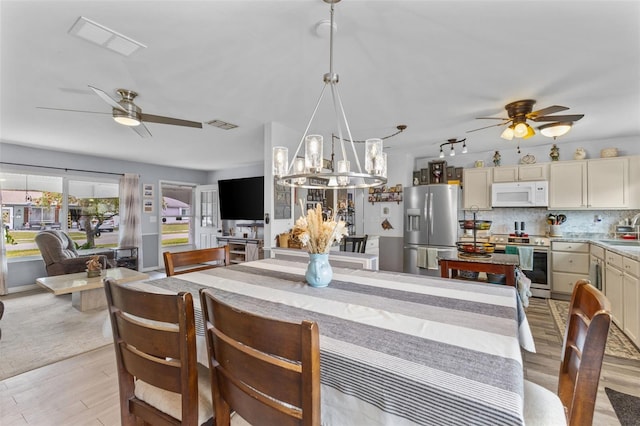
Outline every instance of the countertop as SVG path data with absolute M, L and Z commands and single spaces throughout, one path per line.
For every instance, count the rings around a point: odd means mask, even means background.
M 600 239 L 591 237 L 585 237 L 573 236 L 571 237 L 552 237 L 550 242 L 583 242 L 593 244 L 615 253 L 640 261 L 640 241 L 626 240 L 615 240 L 611 238 L 604 238 Z M 625 245 L 619 245 L 615 243 L 612 244 L 613 241 L 621 243 Z

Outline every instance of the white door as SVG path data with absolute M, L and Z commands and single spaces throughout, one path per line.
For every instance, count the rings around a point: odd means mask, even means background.
M 196 214 L 195 243 L 197 248 L 209 248 L 217 246 L 217 236 L 221 235 L 220 230 L 219 210 L 218 201 L 218 184 L 212 184 L 210 185 L 202 185 L 196 187 Z

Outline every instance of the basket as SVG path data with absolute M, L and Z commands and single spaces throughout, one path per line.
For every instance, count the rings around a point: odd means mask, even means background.
M 495 244 L 493 243 L 475 242 L 477 243 L 469 242 L 456 242 L 457 246 L 458 252 L 469 255 L 483 255 L 492 254 L 495 250 Z
M 605 148 L 601 150 L 600 154 L 601 158 L 606 158 L 617 157 L 618 155 L 618 149 L 616 148 Z
M 493 221 L 481 220 L 459 220 L 459 223 L 460 229 L 474 229 L 474 223 L 475 225 L 475 229 L 478 230 L 489 230 L 491 226 L 492 222 Z

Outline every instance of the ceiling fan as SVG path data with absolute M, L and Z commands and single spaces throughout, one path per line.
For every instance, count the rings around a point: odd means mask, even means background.
M 577 121 L 584 117 L 584 114 L 561 115 L 549 115 L 562 111 L 568 110 L 568 107 L 556 105 L 533 111 L 533 106 L 536 102 L 535 100 L 527 99 L 509 103 L 505 107 L 508 114 L 508 118 L 487 117 L 478 117 L 478 119 L 494 119 L 503 121 L 501 123 L 467 131 L 468 133 L 492 127 L 508 125 L 501 135 L 502 138 L 510 140 L 514 137 L 526 139 L 534 135 L 536 131 L 526 122 L 529 120 L 536 122 L 550 122 L 537 128 L 543 135 L 556 138 L 568 132 L 575 121 Z
M 104 91 L 90 85 L 88 86 L 103 100 L 112 107 L 112 118 L 118 123 L 127 126 L 131 128 L 142 137 L 150 137 L 151 133 L 143 123 L 147 122 L 183 126 L 197 128 L 202 128 L 202 123 L 174 118 L 143 113 L 141 108 L 132 101 L 139 95 L 136 92 L 125 89 L 117 89 L 116 91 L 120 96 L 121 100 L 115 100 Z M 57 108 L 37 107 L 43 109 L 47 109 L 76 112 L 107 114 L 100 112 L 74 110 Z

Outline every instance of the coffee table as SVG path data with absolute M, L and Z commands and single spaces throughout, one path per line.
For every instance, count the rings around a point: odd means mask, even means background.
M 107 306 L 105 293 L 103 287 L 103 279 L 110 278 L 119 284 L 148 279 L 148 274 L 125 268 L 120 267 L 103 270 L 101 276 L 92 278 L 88 278 L 86 272 L 38 278 L 36 279 L 36 283 L 57 295 L 72 293 L 72 306 L 81 311 L 104 308 Z

